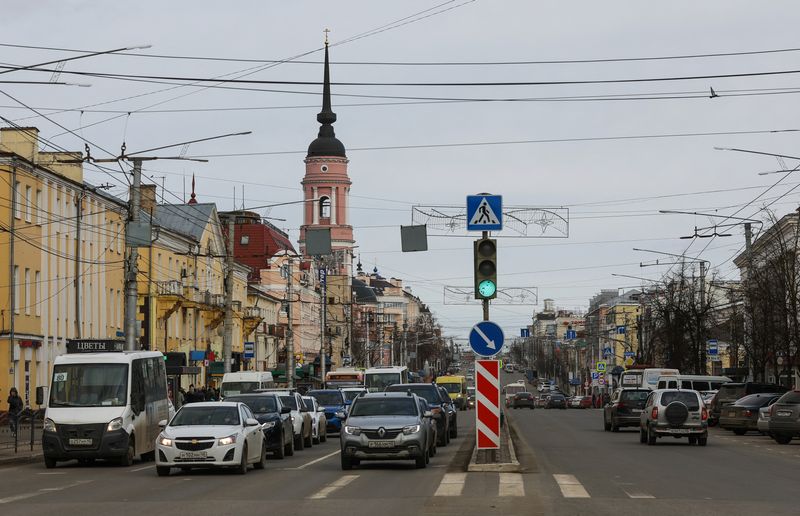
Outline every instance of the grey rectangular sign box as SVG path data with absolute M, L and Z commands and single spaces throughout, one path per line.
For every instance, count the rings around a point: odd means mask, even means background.
M 149 247 L 152 243 L 152 228 L 151 223 L 127 221 L 125 229 L 125 242 L 127 246 L 134 247 Z
M 305 234 L 306 254 L 310 256 L 329 255 L 332 253 L 331 242 L 331 235 L 330 228 L 322 228 L 318 229 L 307 229 Z
M 428 251 L 427 235 L 427 229 L 426 225 L 414 225 L 410 226 L 401 226 L 401 236 L 402 252 Z

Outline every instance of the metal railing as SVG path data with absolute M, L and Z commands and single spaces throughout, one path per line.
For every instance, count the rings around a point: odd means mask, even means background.
M 36 442 L 41 442 L 44 410 L 25 409 L 15 417 L 15 416 L 7 412 L 0 412 L 0 451 L 7 450 L 12 450 L 15 454 L 22 449 L 28 448 L 32 451 Z

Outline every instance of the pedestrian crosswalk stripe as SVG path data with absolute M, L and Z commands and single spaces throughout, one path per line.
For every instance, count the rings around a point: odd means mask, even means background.
M 444 476 L 434 496 L 461 496 L 466 479 L 467 473 L 446 473 Z
M 522 474 L 514 473 L 500 473 L 499 492 L 499 497 L 525 497 L 525 492 Z
M 553 476 L 565 498 L 590 498 L 589 494 L 575 476 L 566 474 L 553 474 Z

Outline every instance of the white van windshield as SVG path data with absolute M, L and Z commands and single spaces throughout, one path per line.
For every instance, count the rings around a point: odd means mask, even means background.
M 252 381 L 244 381 L 240 382 L 224 382 L 221 387 L 221 396 L 231 396 L 240 394 L 251 393 L 260 388 L 260 383 Z
M 89 407 L 112 406 L 125 406 L 127 402 L 128 364 L 98 364 L 63 364 L 54 366 L 53 379 L 49 407 Z

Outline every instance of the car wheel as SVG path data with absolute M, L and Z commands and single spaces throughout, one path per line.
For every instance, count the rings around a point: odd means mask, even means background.
M 245 443 L 242 449 L 240 464 L 236 469 L 236 473 L 242 475 L 246 474 L 248 468 L 247 459 L 248 449 Z
M 48 457 L 44 456 L 44 463 L 46 468 L 48 469 L 52 469 L 56 467 L 57 462 L 55 459 Z
M 171 468 L 167 466 L 156 466 L 156 468 L 157 476 L 162 477 L 169 476 Z
M 279 435 L 279 445 L 277 449 L 274 454 L 275 459 L 284 459 L 287 453 L 287 448 L 284 444 L 284 434 L 281 432 Z M 266 440 L 265 438 L 264 446 L 266 447 Z
M 255 469 L 261 470 L 265 469 L 266 463 L 266 441 L 262 441 L 262 445 L 261 450 L 260 457 L 259 461 L 254 464 Z
M 744 436 L 747 430 L 745 429 L 740 429 L 736 428 L 738 429 L 733 429 L 733 433 L 738 436 Z
M 611 424 L 611 431 L 614 432 L 619 432 L 620 429 L 612 415 Z
M 341 469 L 344 470 L 351 470 L 353 465 L 350 458 L 344 456 L 343 452 L 341 455 Z
M 643 444 L 647 442 L 647 437 L 644 429 L 640 428 L 640 443 Z
M 293 456 L 294 454 L 294 447 L 295 441 L 293 437 L 289 442 L 288 444 L 284 445 L 284 455 L 287 456 Z
M 428 452 L 429 451 L 425 450 L 423 455 L 415 459 L 415 464 L 417 469 L 422 469 L 426 468 L 428 461 L 429 461 Z
M 647 444 L 650 445 L 655 445 L 656 443 L 657 436 L 652 431 L 649 427 L 647 433 Z
M 701 446 L 706 446 L 707 444 L 708 438 L 706 437 L 699 437 L 697 440 L 698 445 Z
M 785 445 L 790 443 L 792 439 L 792 435 L 782 434 L 774 434 L 774 439 L 778 444 Z
M 294 448 L 298 450 L 303 450 L 304 448 L 304 440 L 302 434 L 294 437 Z
M 129 445 L 126 454 L 119 459 L 119 465 L 125 467 L 129 467 L 133 464 L 135 452 L 135 443 L 133 438 L 129 438 Z

